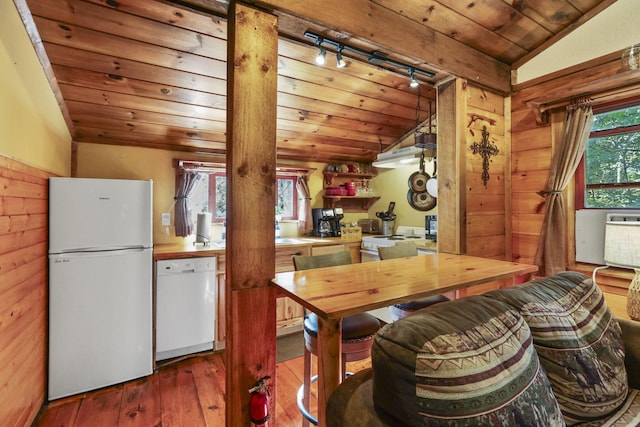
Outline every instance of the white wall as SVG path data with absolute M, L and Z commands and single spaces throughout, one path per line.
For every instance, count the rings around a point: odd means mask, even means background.
M 517 84 L 600 57 L 636 44 L 640 43 L 640 0 L 618 0 L 609 7 L 541 53 L 517 69 Z

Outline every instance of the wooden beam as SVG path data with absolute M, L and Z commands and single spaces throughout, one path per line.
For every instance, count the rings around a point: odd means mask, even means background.
M 255 3 L 274 11 L 310 21 L 329 29 L 341 32 L 351 38 L 358 38 L 364 41 L 373 42 L 389 55 L 397 54 L 416 59 L 418 64 L 423 63 L 438 70 L 445 70 L 473 82 L 477 85 L 489 88 L 502 94 L 511 92 L 510 75 L 510 67 L 503 63 L 417 22 L 368 0 L 324 0 L 320 2 L 302 2 L 298 0 L 260 0 Z M 287 29 L 280 27 L 280 33 L 287 33 Z M 291 34 L 292 37 L 300 38 L 301 34 Z
M 270 285 L 270 279 L 275 276 L 275 237 L 276 119 L 278 46 L 277 17 L 236 2 L 231 2 L 229 9 L 229 33 L 227 59 L 227 112 L 227 190 L 226 301 L 226 426 L 246 426 L 250 424 L 248 391 L 261 377 L 270 376 L 267 386 L 272 387 L 275 383 L 276 345 L 276 305 L 275 288 Z M 275 413 L 275 395 L 272 391 L 271 414 Z M 269 423 L 276 426 L 273 416 Z
M 465 133 L 467 124 L 466 105 L 466 90 L 467 82 L 462 79 L 455 79 L 438 87 L 438 117 L 439 123 L 447 123 L 447 126 L 438 126 L 438 211 L 448 213 L 438 217 L 438 251 L 447 253 L 460 254 L 466 253 L 466 142 Z

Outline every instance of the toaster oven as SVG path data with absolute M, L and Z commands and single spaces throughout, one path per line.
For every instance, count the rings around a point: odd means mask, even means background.
M 371 234 L 380 234 L 380 225 L 378 219 L 358 219 L 358 226 L 362 229 L 362 233 Z

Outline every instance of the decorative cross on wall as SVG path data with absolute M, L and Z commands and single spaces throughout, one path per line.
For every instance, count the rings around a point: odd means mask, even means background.
M 482 175 L 483 186 L 487 187 L 487 183 L 489 179 L 489 160 L 490 156 L 494 156 L 498 154 L 499 150 L 496 145 L 489 141 L 489 134 L 487 131 L 487 127 L 483 125 L 482 136 L 482 141 L 478 143 L 479 142 L 474 142 L 470 147 L 474 155 L 475 154 L 479 154 L 483 157 L 482 167 L 483 170 Z

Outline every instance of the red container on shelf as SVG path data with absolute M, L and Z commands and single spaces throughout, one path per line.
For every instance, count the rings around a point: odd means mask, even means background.
M 347 191 L 347 195 L 350 196 L 355 196 L 356 194 L 356 186 L 355 182 L 351 182 L 346 184 Z

